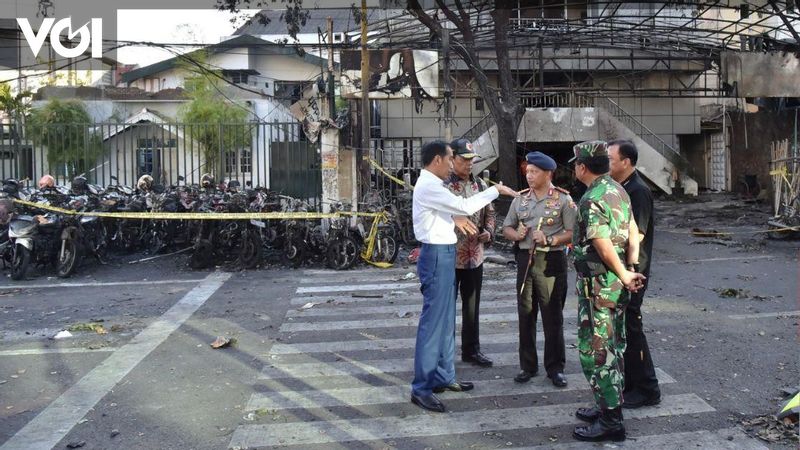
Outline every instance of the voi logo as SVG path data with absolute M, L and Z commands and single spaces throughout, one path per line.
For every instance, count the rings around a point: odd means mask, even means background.
M 49 32 L 50 38 L 50 44 L 55 52 L 63 58 L 75 58 L 85 53 L 91 44 L 91 58 L 102 58 L 102 19 L 94 18 L 79 28 L 73 31 L 71 18 L 61 19 L 56 22 L 54 18 L 44 18 L 38 33 L 34 32 L 30 23 L 27 18 L 17 18 L 17 22 L 33 53 L 34 57 L 38 56 L 42 46 Z M 77 35 L 81 35 L 78 44 L 74 47 L 65 47 L 60 40 L 63 30 L 67 30 L 67 38 L 71 41 Z M 91 22 L 91 30 L 88 28 Z

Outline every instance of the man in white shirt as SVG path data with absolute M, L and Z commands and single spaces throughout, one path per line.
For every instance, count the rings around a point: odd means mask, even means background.
M 467 234 L 474 234 L 478 229 L 466 218 L 484 207 L 500 195 L 517 196 L 515 191 L 501 184 L 485 190 L 469 198 L 456 196 L 444 187 L 443 181 L 449 176 L 453 166 L 453 151 L 445 141 L 433 141 L 424 145 L 421 152 L 423 168 L 414 188 L 413 201 L 413 221 L 415 237 L 422 244 L 417 266 L 423 297 L 423 307 L 417 332 L 414 367 L 415 375 L 412 385 L 411 401 L 422 408 L 437 412 L 445 412 L 445 406 L 433 392 L 456 391 L 468 391 L 474 387 L 472 383 L 456 381 L 454 363 L 455 343 L 455 245 L 457 241 L 455 227 Z

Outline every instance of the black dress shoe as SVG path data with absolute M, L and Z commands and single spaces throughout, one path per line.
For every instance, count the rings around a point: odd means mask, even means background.
M 566 378 L 563 373 L 559 372 L 557 372 L 550 377 L 554 386 L 559 387 L 565 387 L 567 386 L 567 382 Z
M 622 407 L 628 409 L 634 409 L 646 406 L 651 406 L 659 404 L 661 400 L 660 390 L 650 393 L 643 393 L 641 390 L 635 389 L 626 394 L 623 394 L 623 402 Z
M 435 412 L 445 412 L 445 407 L 443 403 L 434 394 L 426 395 L 416 395 L 412 393 L 411 396 L 411 402 L 424 409 Z
M 522 370 L 514 377 L 514 381 L 520 383 L 525 383 L 529 381 L 530 379 L 538 374 L 538 372 L 527 372 L 529 371 Z
M 462 361 L 472 363 L 481 367 L 492 367 L 493 361 L 484 355 L 480 351 L 472 354 L 466 355 L 468 354 L 462 354 Z
M 474 384 L 471 382 L 464 382 L 456 381 L 449 385 L 445 386 L 441 386 L 433 389 L 433 393 L 441 393 L 447 390 L 455 392 L 464 392 L 472 390 L 474 388 Z
M 575 414 L 577 418 L 583 421 L 591 423 L 595 421 L 600 417 L 601 413 L 600 409 L 595 406 L 590 408 L 578 408 Z

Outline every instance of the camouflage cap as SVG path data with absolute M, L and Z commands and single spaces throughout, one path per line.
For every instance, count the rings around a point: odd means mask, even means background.
M 576 160 L 579 159 L 591 158 L 597 156 L 608 156 L 607 143 L 601 140 L 597 140 L 593 141 L 587 141 L 577 144 L 573 148 L 574 156 L 568 161 L 571 163 Z

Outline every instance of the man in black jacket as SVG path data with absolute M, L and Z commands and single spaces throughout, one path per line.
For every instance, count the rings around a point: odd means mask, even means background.
M 630 295 L 630 302 L 626 310 L 627 347 L 624 353 L 625 380 L 623 408 L 631 409 L 660 403 L 660 391 L 646 338 L 643 331 L 641 306 L 644 294 L 650 279 L 650 267 L 653 244 L 653 199 L 652 192 L 637 171 L 638 153 L 636 146 L 630 140 L 618 140 L 609 142 L 608 146 L 610 165 L 610 176 L 625 188 L 631 200 L 633 216 L 638 227 L 640 241 L 638 266 L 628 269 L 643 274 L 646 278 L 644 287 L 637 292 Z

